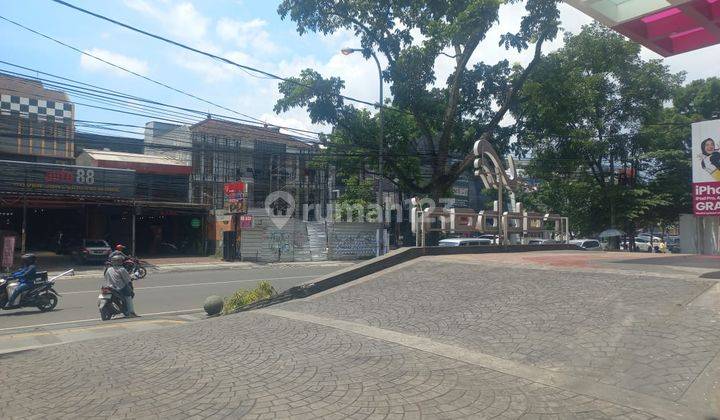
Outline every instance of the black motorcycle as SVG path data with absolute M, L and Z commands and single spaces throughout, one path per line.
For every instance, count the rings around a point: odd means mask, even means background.
M 25 307 L 36 307 L 43 312 L 51 311 L 57 306 L 60 294 L 54 288 L 54 280 L 64 275 L 73 275 L 73 270 L 70 270 L 49 280 L 46 272 L 38 272 L 30 289 L 22 293 L 19 304 L 7 307 L 5 306 L 12 292 L 18 285 L 17 279 L 5 277 L 0 279 L 0 306 L 4 309 L 17 309 Z

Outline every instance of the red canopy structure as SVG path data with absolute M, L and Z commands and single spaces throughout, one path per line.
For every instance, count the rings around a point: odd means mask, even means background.
M 564 0 L 570 5 L 633 40 L 665 57 L 671 56 L 713 45 L 720 43 L 720 0 Z

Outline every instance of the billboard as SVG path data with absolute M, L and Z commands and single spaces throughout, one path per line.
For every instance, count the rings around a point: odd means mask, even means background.
M 692 124 L 692 165 L 693 213 L 697 216 L 720 216 L 720 120 L 712 120 Z
M 229 213 L 247 213 L 247 183 L 240 181 L 224 184 L 225 208 Z
M 130 170 L 108 169 L 92 167 L 9 161 L 0 161 L 0 193 L 21 194 L 49 196 L 64 196 L 90 198 L 101 198 L 132 199 L 135 195 L 135 172 Z

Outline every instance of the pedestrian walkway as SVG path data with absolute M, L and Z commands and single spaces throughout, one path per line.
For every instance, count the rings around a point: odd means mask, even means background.
M 185 324 L 175 327 L 0 356 L 0 388 L 15 396 L 28 389 L 43 389 L 43 401 L 24 398 L 0 400 L 0 418 L 52 417 L 57 418 L 113 417 L 198 418 L 524 418 L 627 418 L 706 419 L 720 415 L 718 395 L 720 372 L 720 312 L 704 302 L 718 282 L 679 272 L 668 276 L 628 270 L 615 273 L 589 264 L 580 269 L 555 267 L 529 261 L 517 266 L 509 256 L 505 266 L 494 261 L 459 261 L 452 257 L 424 257 L 313 296 L 260 310 Z M 547 262 L 561 254 L 545 254 Z

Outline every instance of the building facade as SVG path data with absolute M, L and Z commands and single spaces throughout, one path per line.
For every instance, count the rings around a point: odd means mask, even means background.
M 64 92 L 46 89 L 40 81 L 0 74 L 0 159 L 5 159 L 49 163 L 71 163 L 74 158 L 74 106 Z
M 178 125 L 155 121 L 147 122 L 145 126 L 144 138 L 145 154 L 165 157 L 175 160 L 178 164 L 191 165 L 192 163 L 191 154 L 192 148 L 190 128 L 188 125 Z
M 247 181 L 251 187 L 249 193 L 249 207 L 263 208 L 265 200 L 269 194 L 275 191 L 284 191 L 292 194 L 297 203 L 317 203 L 328 194 L 322 171 L 308 167 L 316 149 L 315 145 L 304 142 L 271 127 L 260 127 L 209 118 L 190 127 L 192 146 L 192 162 L 193 172 L 191 178 L 192 202 L 210 204 L 215 209 L 225 208 L 223 185 L 238 181 Z

